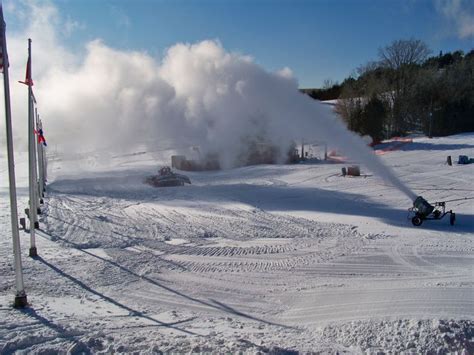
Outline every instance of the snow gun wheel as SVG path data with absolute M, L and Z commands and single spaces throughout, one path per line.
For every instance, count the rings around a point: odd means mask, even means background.
M 418 216 L 414 216 L 412 219 L 412 224 L 415 226 L 420 226 L 422 224 L 423 220 Z
M 455 222 L 456 218 L 455 213 L 451 213 L 450 216 L 450 225 L 453 226 Z

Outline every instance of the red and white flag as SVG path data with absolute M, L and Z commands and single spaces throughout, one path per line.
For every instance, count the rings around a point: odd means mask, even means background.
M 44 144 L 42 145 L 47 146 L 46 140 L 43 134 L 43 132 L 42 128 L 37 129 L 39 130 L 35 130 L 35 133 L 38 137 L 38 143 L 40 144 Z
M 33 83 L 31 71 L 31 57 L 29 57 L 27 63 L 26 73 L 25 77 L 25 81 L 18 81 L 28 86 L 32 86 L 34 85 Z

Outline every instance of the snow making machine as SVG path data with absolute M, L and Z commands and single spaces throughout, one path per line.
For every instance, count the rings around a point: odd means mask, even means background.
M 454 225 L 456 217 L 455 213 L 452 210 L 446 211 L 446 202 L 436 202 L 432 205 L 425 200 L 422 196 L 418 196 L 413 203 L 413 207 L 409 208 L 408 218 L 411 218 L 412 224 L 415 226 L 420 226 L 424 220 L 439 220 L 450 214 L 450 224 Z

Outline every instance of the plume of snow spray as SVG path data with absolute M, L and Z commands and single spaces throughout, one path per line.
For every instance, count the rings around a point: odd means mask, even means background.
M 332 137 L 341 149 L 351 157 L 361 162 L 362 163 L 375 174 L 379 176 L 402 192 L 412 201 L 416 200 L 417 195 L 404 184 L 403 184 L 390 167 L 386 166 L 374 153 L 360 137 L 352 132 L 349 132 L 340 120 L 330 116 L 334 116 L 334 112 L 327 112 L 326 115 L 328 122 L 332 122 L 325 129 L 327 133 L 327 137 Z
M 33 40 L 35 92 L 50 141 L 60 145 L 62 150 L 73 152 L 97 150 L 114 151 L 131 151 L 145 144 L 152 150 L 165 145 L 175 149 L 199 146 L 202 154 L 218 152 L 222 167 L 231 167 L 239 164 L 239 158 L 249 141 L 262 141 L 280 148 L 282 157 L 294 141 L 306 136 L 313 139 L 330 140 L 352 158 L 362 163 L 406 194 L 412 201 L 416 197 L 370 150 L 359 137 L 348 131 L 331 110 L 299 92 L 297 83 L 288 68 L 276 73 L 266 72 L 249 57 L 227 52 L 218 41 L 204 41 L 194 44 L 177 44 L 168 49 L 161 63 L 145 53 L 115 50 L 97 39 L 88 43 L 82 60 L 60 45 L 55 25 L 60 25 L 59 15 L 52 5 L 33 5 L 31 11 L 43 13 L 30 16 L 33 20 L 25 32 L 11 39 L 12 57 L 23 57 L 24 37 L 31 36 Z M 14 102 L 15 115 L 26 117 L 24 95 L 15 88 L 21 99 Z M 21 78 L 24 67 L 15 65 L 11 71 Z

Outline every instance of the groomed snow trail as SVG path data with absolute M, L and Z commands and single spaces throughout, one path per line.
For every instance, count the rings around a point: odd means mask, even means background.
M 89 156 L 76 171 L 63 172 L 70 162 L 58 160 L 51 162 L 51 180 L 38 235 L 39 259 L 27 259 L 28 236 L 22 233 L 26 286 L 31 307 L 24 311 L 13 310 L 10 305 L 14 294 L 8 207 L 2 198 L 0 222 L 3 227 L 1 243 L 0 280 L 0 353 L 58 351 L 76 353 L 177 351 L 181 352 L 292 351 L 350 352 L 371 351 L 474 351 L 474 297 L 473 287 L 474 215 L 473 200 L 460 200 L 447 205 L 458 213 L 457 225 L 451 227 L 447 219 L 424 224 L 416 229 L 406 218 L 406 209 L 412 204 L 396 190 L 368 172 L 364 178 L 341 178 L 339 164 L 256 166 L 217 172 L 191 173 L 192 186 L 158 189 L 143 184 L 144 177 L 156 169 L 149 154 L 114 157 L 107 168 L 93 165 Z M 387 153 L 383 158 L 411 188 L 431 201 L 474 196 L 471 180 L 474 166 L 444 166 L 446 155 L 474 154 L 473 135 L 461 135 L 440 139 L 418 138 L 398 151 Z M 26 178 L 20 162 L 20 203 L 27 204 Z

